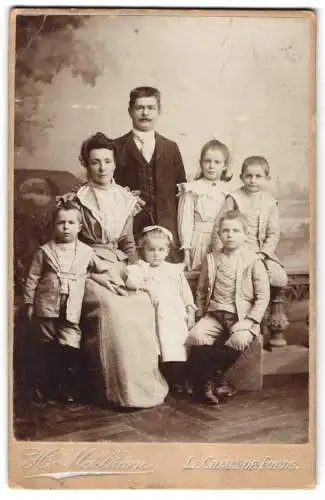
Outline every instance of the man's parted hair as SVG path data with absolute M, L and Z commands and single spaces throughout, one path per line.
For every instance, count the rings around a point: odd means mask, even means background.
M 136 99 L 144 97 L 155 97 L 157 101 L 158 108 L 159 112 L 161 108 L 161 94 L 159 90 L 157 88 L 148 86 L 142 86 L 140 87 L 135 88 L 130 92 L 129 105 L 129 109 L 130 111 L 133 107 L 135 103 Z

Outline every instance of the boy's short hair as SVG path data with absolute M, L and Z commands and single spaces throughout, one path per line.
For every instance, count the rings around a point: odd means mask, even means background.
M 244 176 L 246 169 L 250 166 L 254 165 L 258 165 L 261 166 L 264 170 L 266 178 L 267 177 L 269 177 L 270 173 L 270 168 L 269 164 L 265 158 L 261 156 L 250 156 L 245 159 L 243 163 L 241 168 L 241 172 L 240 176 Z
M 224 221 L 229 220 L 238 220 L 241 224 L 243 228 L 244 233 L 247 234 L 247 221 L 245 216 L 240 211 L 236 210 L 231 210 L 226 212 L 221 216 L 218 227 L 219 232 Z
M 59 212 L 62 211 L 66 211 L 75 210 L 78 214 L 79 223 L 82 223 L 82 214 L 80 208 L 75 202 L 68 200 L 66 201 L 60 201 L 54 208 L 52 214 L 52 225 L 54 226 L 55 223 Z
M 135 103 L 136 99 L 144 97 L 154 97 L 156 98 L 159 111 L 160 111 L 161 107 L 161 94 L 159 90 L 157 88 L 148 86 L 143 86 L 135 88 L 130 92 L 129 103 L 129 110 L 132 109 Z

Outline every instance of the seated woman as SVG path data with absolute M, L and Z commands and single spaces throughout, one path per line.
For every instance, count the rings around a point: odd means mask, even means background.
M 82 323 L 83 337 L 82 343 L 83 365 L 87 367 L 85 373 L 93 394 L 104 396 L 104 400 L 114 403 L 122 407 L 151 407 L 162 403 L 168 391 L 168 386 L 158 370 L 158 349 L 155 331 L 155 314 L 149 295 L 144 292 L 140 293 L 127 292 L 124 286 L 123 277 L 126 267 L 126 261 L 135 262 L 137 258 L 133 235 L 133 215 L 136 211 L 137 199 L 127 190 L 116 184 L 113 179 L 115 164 L 113 144 L 104 134 L 98 133 L 83 142 L 79 159 L 87 171 L 88 182 L 79 189 L 75 196 L 80 205 L 83 219 L 83 226 L 79 238 L 92 247 L 98 256 L 108 264 L 110 269 L 110 277 L 104 283 L 102 276 L 93 274 L 87 279 L 82 313 L 83 317 Z

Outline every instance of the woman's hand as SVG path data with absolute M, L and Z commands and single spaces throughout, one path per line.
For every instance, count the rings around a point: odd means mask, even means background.
M 111 292 L 118 295 L 128 295 L 128 293 L 123 286 L 122 286 L 111 281 L 105 273 L 101 274 L 92 273 L 90 277 L 96 282 L 107 289 Z
M 116 293 L 119 295 L 124 296 L 128 296 L 128 293 L 126 289 L 120 286 L 117 286 Z
M 123 296 L 127 296 L 128 294 L 127 290 L 121 286 L 109 281 L 107 281 L 103 283 L 103 286 L 110 291 L 115 294 Z
M 34 305 L 30 304 L 27 307 L 27 316 L 29 321 L 31 322 L 33 317 L 34 311 Z
M 115 294 L 119 293 L 117 292 L 118 288 L 117 285 L 109 281 L 104 281 L 100 283 L 100 284 L 113 293 Z M 96 278 L 95 281 L 97 281 Z
M 184 262 L 185 266 L 184 267 L 186 271 L 190 271 L 192 270 L 191 261 L 190 249 L 184 249 Z

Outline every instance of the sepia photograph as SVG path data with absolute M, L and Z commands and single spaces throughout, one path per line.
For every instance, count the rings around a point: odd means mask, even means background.
M 10 314 L 10 466 L 12 483 L 21 487 L 74 487 L 96 475 L 106 487 L 195 487 L 212 487 L 217 475 L 190 476 L 189 470 L 216 470 L 222 487 L 229 487 L 229 477 L 249 469 L 274 474 L 274 484 L 292 486 L 301 474 L 309 485 L 314 481 L 314 264 L 314 191 L 315 37 L 316 13 L 306 10 L 282 10 L 66 9 L 12 9 L 11 13 L 9 51 L 9 167 L 11 279 Z M 174 461 L 179 460 L 180 478 L 170 469 Z M 246 475 L 248 484 L 261 484 L 263 474 L 253 480 Z

